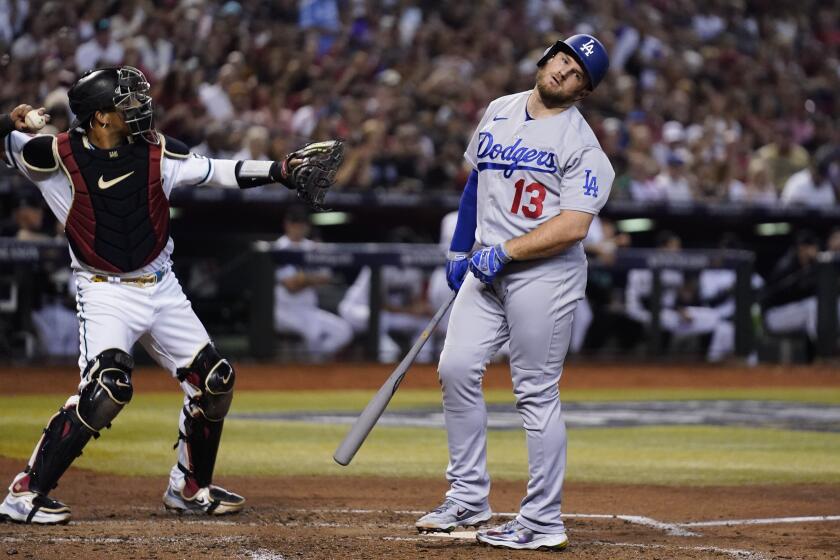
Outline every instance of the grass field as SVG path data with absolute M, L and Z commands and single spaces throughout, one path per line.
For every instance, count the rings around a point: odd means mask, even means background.
M 653 427 L 570 429 L 568 480 L 575 481 L 685 485 L 840 482 L 840 434 L 760 428 L 696 426 L 686 427 L 657 426 Z M 217 471 L 221 475 L 295 475 L 316 474 L 442 477 L 447 461 L 445 432 L 439 429 L 377 427 L 350 467 L 342 469 L 331 460 L 332 453 L 348 427 L 288 422 L 233 419 L 228 419 Z M 138 394 L 102 438 L 90 444 L 75 465 L 97 471 L 120 474 L 159 476 L 167 471 L 174 459 L 173 445 L 181 399 L 177 392 Z M 840 405 L 840 388 L 774 388 L 770 389 L 675 389 L 571 390 L 563 392 L 563 401 L 674 400 L 728 399 L 777 400 Z M 64 402 L 64 395 L 26 395 L 0 398 L 0 455 L 25 461 L 49 416 Z M 371 391 L 329 391 L 263 392 L 238 391 L 232 409 L 237 414 L 324 410 L 360 410 L 371 395 Z M 520 430 L 490 432 L 488 453 L 491 473 L 498 479 L 523 480 L 527 472 L 524 433 Z M 398 393 L 391 407 L 395 409 L 441 406 L 438 390 L 405 390 Z M 486 397 L 489 403 L 511 402 L 510 391 L 489 390 Z

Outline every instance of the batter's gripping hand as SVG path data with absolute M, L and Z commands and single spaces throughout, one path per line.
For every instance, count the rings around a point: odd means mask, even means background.
M 496 276 L 506 263 L 512 260 L 505 251 L 502 243 L 490 247 L 486 247 L 474 253 L 470 259 L 469 267 L 473 274 L 482 282 L 486 284 L 492 284 Z
M 327 190 L 332 186 L 337 171 L 343 159 L 344 144 L 340 139 L 307 144 L 287 155 L 281 165 L 279 181 L 287 187 L 296 191 L 299 198 L 305 202 L 316 211 L 324 210 L 322 204 Z
M 446 271 L 446 275 L 447 283 L 451 290 L 457 293 L 462 285 L 469 266 L 469 253 L 455 252 L 450 251 L 447 256 Z

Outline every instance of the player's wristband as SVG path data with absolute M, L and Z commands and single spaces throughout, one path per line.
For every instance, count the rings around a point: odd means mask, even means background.
M 496 249 L 497 255 L 500 261 L 504 264 L 511 262 L 512 258 L 506 251 L 504 246 L 504 242 L 496 245 Z
M 458 261 L 465 260 L 470 257 L 469 253 L 463 252 L 456 252 L 451 250 L 447 252 L 447 260 L 452 261 Z
M 0 116 L 0 139 L 5 139 L 11 132 L 15 130 L 15 126 L 13 121 L 10 115 L 6 114 Z
M 282 183 L 282 162 L 268 161 L 245 160 L 237 162 L 235 168 L 235 174 L 238 186 L 243 189 L 256 187 L 279 182 Z

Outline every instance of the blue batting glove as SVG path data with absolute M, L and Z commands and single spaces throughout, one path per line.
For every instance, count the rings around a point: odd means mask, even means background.
M 470 259 L 469 267 L 472 273 L 482 282 L 486 284 L 491 284 L 504 265 L 512 260 L 510 256 L 505 251 L 502 243 L 490 247 L 486 247 L 474 253 Z
M 462 285 L 464 281 L 468 268 L 469 262 L 469 253 L 455 252 L 450 251 L 447 255 L 446 272 L 447 283 L 451 290 L 457 293 Z

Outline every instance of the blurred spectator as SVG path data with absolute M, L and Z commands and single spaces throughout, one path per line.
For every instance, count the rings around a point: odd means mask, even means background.
M 193 152 L 210 158 L 231 159 L 233 154 L 230 129 L 225 128 L 221 123 L 214 123 L 207 130 L 205 141 L 192 149 Z
M 321 32 L 325 35 L 338 34 L 340 27 L 340 22 L 338 6 L 336 0 L 299 0 L 299 18 L 298 22 L 301 29 L 313 29 Z M 325 41 L 321 46 L 322 50 L 330 47 L 331 41 Z
M 686 169 L 685 162 L 678 152 L 672 152 L 667 156 L 665 169 L 658 174 L 654 180 L 658 192 L 664 193 L 664 198 L 670 203 L 690 203 L 693 199 L 692 189 Z
M 668 198 L 668 194 L 664 189 L 663 183 L 656 180 L 657 170 L 656 164 L 652 159 L 636 154 L 632 154 L 629 159 L 628 173 L 629 175 L 629 191 L 633 200 L 643 202 L 665 202 Z
M 260 160 L 271 159 L 268 154 L 269 144 L 269 133 L 267 128 L 260 126 L 251 126 L 245 133 L 243 140 L 242 149 L 232 157 L 236 160 Z
M 297 334 L 304 339 L 308 353 L 315 360 L 328 360 L 349 343 L 353 336 L 353 330 L 349 323 L 337 315 L 319 308 L 316 287 L 332 282 L 332 275 L 329 269 L 318 269 L 310 270 L 292 265 L 286 265 L 277 269 L 275 276 L 275 293 L 274 324 L 277 332 L 285 332 Z M 298 206 L 291 206 L 284 217 L 284 234 L 273 244 L 276 249 L 298 248 L 312 251 L 317 244 L 308 238 L 310 227 L 308 210 Z
M 781 196 L 781 203 L 787 206 L 806 206 L 818 208 L 834 205 L 837 201 L 840 188 L 840 170 L 838 160 L 838 148 L 831 146 L 823 146 L 817 152 L 808 167 L 792 175 L 786 183 Z
M 690 165 L 693 163 L 691 153 L 686 144 L 686 134 L 684 126 L 679 121 L 668 121 L 662 126 L 661 141 L 653 145 L 652 151 L 653 155 L 660 167 L 664 167 L 668 164 L 669 160 L 676 159 L 681 161 L 686 165 Z
M 124 47 L 111 36 L 111 22 L 107 19 L 100 19 L 95 26 L 95 36 L 78 47 L 75 57 L 76 70 L 80 74 L 97 67 L 108 66 L 114 66 L 122 63 L 124 55 Z
M 754 206 L 771 207 L 777 204 L 779 197 L 775 186 L 769 179 L 769 175 L 763 164 L 757 164 L 750 169 L 748 178 L 746 182 L 734 181 L 730 184 L 728 195 L 729 201 Z
M 143 28 L 144 34 L 138 34 L 132 33 L 127 36 L 133 38 L 134 45 L 140 53 L 143 67 L 147 69 L 152 77 L 158 79 L 163 79 L 169 74 L 171 66 L 175 60 L 175 48 L 171 40 L 166 35 L 169 26 L 164 18 L 149 20 Z
M 210 118 L 220 123 L 232 120 L 234 116 L 234 108 L 228 93 L 229 89 L 236 82 L 236 71 L 232 65 L 226 64 L 219 70 L 216 82 L 205 82 L 199 85 L 198 90 L 198 96 L 204 106 L 206 111 Z
M 762 165 L 767 171 L 771 180 L 776 186 L 777 190 L 781 192 L 790 176 L 807 167 L 809 160 L 809 154 L 803 147 L 794 143 L 791 128 L 788 123 L 781 121 L 776 124 L 773 142 L 759 148 L 751 165 Z

